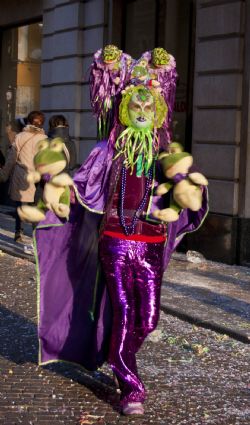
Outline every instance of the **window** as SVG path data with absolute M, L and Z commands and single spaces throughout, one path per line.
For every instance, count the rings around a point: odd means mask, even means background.
M 1 145 L 5 148 L 8 143 L 5 134 L 5 126 L 11 122 L 12 126 L 17 118 L 26 117 L 31 110 L 39 109 L 40 105 L 40 79 L 41 57 L 42 27 L 42 23 L 35 23 L 15 28 L 7 29 L 2 32 L 1 58 L 0 73 L 0 101 L 1 135 Z
M 139 58 L 142 53 L 147 50 L 151 50 L 155 47 L 163 47 L 175 57 L 177 65 L 178 79 L 176 94 L 176 100 L 173 120 L 174 132 L 174 138 L 184 144 L 187 149 L 191 149 L 192 102 L 192 81 L 194 49 L 191 48 L 192 38 L 193 0 L 184 1 L 180 0 L 129 0 L 125 2 L 125 8 L 124 33 L 122 45 L 123 50 L 130 54 L 135 58 Z

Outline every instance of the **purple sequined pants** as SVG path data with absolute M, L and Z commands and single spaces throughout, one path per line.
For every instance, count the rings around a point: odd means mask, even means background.
M 136 354 L 147 335 L 154 330 L 158 322 L 160 302 L 160 292 L 162 276 L 162 261 L 164 242 L 158 243 L 153 243 L 133 241 L 104 236 L 100 243 L 100 255 L 107 282 L 113 309 L 113 322 L 111 340 L 108 360 L 119 381 L 121 392 L 121 400 L 122 404 L 133 401 L 143 402 L 145 398 L 145 388 L 138 375 L 136 363 Z

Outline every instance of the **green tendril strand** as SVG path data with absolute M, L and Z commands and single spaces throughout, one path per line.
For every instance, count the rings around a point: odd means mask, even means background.
M 143 147 L 145 144 L 145 133 L 143 132 L 141 136 L 141 140 L 139 145 L 138 148 L 138 153 L 141 154 L 143 149 Z
M 124 162 L 126 167 L 131 169 L 131 175 L 133 172 L 134 168 L 137 163 L 139 159 L 140 155 L 142 155 L 142 171 L 147 174 L 153 161 L 154 151 L 158 144 L 158 140 L 156 136 L 152 133 L 152 130 L 148 129 L 142 129 L 138 130 L 131 127 L 127 127 L 119 136 L 115 144 L 115 147 L 117 152 L 114 158 L 114 160 L 123 155 L 125 160 Z
M 152 135 L 150 132 L 148 139 L 148 156 L 146 166 L 146 173 L 148 173 L 148 172 L 153 160 L 152 149 L 152 147 L 150 150 L 150 146 L 154 145 L 153 144 L 153 140 Z
M 137 133 L 134 138 L 133 144 L 130 150 L 130 145 L 129 148 L 129 153 L 128 151 L 129 157 L 129 162 L 130 162 L 132 166 L 133 168 L 133 166 L 135 162 L 134 163 L 135 152 L 139 136 L 139 134 Z M 130 141 L 132 138 L 131 136 L 131 138 Z
M 128 143 L 128 148 L 129 150 L 133 148 L 133 137 L 132 139 L 133 133 L 130 131 L 129 131 L 126 143 Z

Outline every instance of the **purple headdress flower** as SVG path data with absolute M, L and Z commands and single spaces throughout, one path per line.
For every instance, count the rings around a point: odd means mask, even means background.
M 93 62 L 90 69 L 90 76 L 89 80 L 90 84 L 90 99 L 93 112 L 98 119 L 99 131 L 99 138 L 102 139 L 108 137 L 114 122 L 114 118 L 116 114 L 116 100 L 120 93 L 124 88 L 129 80 L 130 66 L 132 62 L 132 58 L 128 55 L 122 52 L 112 45 L 99 50 L 95 53 Z M 111 61 L 105 61 L 105 48 L 108 52 L 110 49 L 111 54 L 118 56 Z
M 176 69 L 176 63 L 174 57 L 162 49 L 155 49 L 157 50 L 163 50 L 168 57 L 168 63 L 164 65 L 160 65 L 156 66 L 153 62 L 153 51 L 148 51 L 143 53 L 140 60 L 147 63 L 149 74 L 160 83 L 161 93 L 168 107 L 168 111 L 166 119 L 163 124 L 161 130 L 159 131 L 161 139 L 161 145 L 165 144 L 169 144 L 172 139 L 171 123 L 173 114 L 175 100 L 176 84 L 177 79 L 178 75 Z

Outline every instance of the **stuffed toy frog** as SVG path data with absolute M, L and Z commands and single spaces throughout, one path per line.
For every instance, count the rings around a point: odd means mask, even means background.
M 169 208 L 161 210 L 156 210 L 153 214 L 156 218 L 166 222 L 173 222 L 178 220 L 180 209 L 188 208 L 193 211 L 198 211 L 202 205 L 202 186 L 208 186 L 208 181 L 201 173 L 190 171 L 193 161 L 192 155 L 187 152 L 184 152 L 182 146 L 176 142 L 172 142 L 169 147 L 169 152 L 164 152 L 159 155 L 159 159 L 164 173 L 168 180 L 164 183 L 159 185 L 157 189 L 157 195 L 164 195 L 171 189 L 173 189 Z
M 22 221 L 34 222 L 38 222 L 45 219 L 45 214 L 47 210 L 51 210 L 58 216 L 61 218 L 68 218 L 70 209 L 70 190 L 69 186 L 73 185 L 73 182 L 71 178 L 68 174 L 62 172 L 66 165 L 66 159 L 63 150 L 63 141 L 59 138 L 55 138 L 50 142 L 47 140 L 43 140 L 38 143 L 38 151 L 34 158 L 35 171 L 28 173 L 27 177 L 27 181 L 31 183 L 37 183 L 43 178 L 48 181 L 45 184 L 43 194 L 43 199 L 39 199 L 37 206 L 24 205 L 18 208 L 18 213 Z

